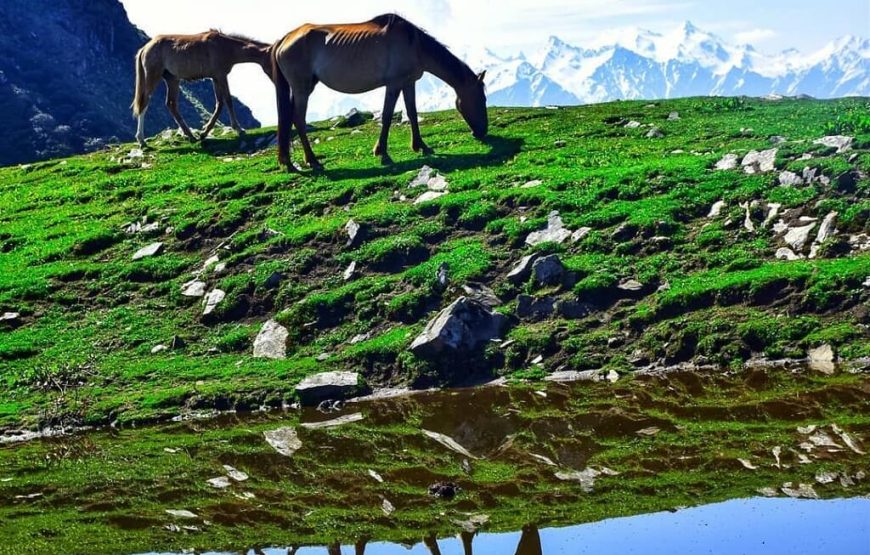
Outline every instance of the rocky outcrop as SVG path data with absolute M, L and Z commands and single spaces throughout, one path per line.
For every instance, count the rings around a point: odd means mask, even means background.
M 130 22 L 123 6 L 118 0 L 55 0 L 40 10 L 30 0 L 4 0 L 0 5 L 0 125 L 5 131 L 0 137 L 0 166 L 94 150 L 112 142 L 132 140 L 137 125 L 129 109 L 134 89 L 134 54 L 149 38 Z M 184 97 L 180 103 L 182 115 L 193 128 L 204 124 L 204 112 L 214 107 L 214 97 L 211 82 L 184 83 Z M 154 96 L 146 121 L 146 134 L 152 135 L 163 129 L 177 127 L 164 106 L 163 85 Z M 234 106 L 240 122 L 246 128 L 259 127 L 259 123 L 244 104 L 235 99 Z M 193 99 L 200 107 L 195 106 L 185 98 Z
M 337 371 L 331 371 L 313 375 L 306 378 L 296 386 L 295 391 L 303 405 L 313 406 L 325 399 L 345 399 L 360 394 L 364 389 L 360 384 L 360 376 L 357 372 Z
M 264 323 L 253 344 L 253 357 L 258 358 L 281 359 L 286 358 L 286 343 L 289 333 L 287 329 L 274 320 L 269 320 Z

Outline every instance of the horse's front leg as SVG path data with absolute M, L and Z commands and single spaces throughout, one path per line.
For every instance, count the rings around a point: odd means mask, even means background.
M 383 110 L 381 119 L 382 126 L 379 138 L 373 150 L 373 155 L 381 157 L 381 163 L 387 165 L 393 162 L 388 153 L 388 139 L 389 131 L 397 100 L 401 90 L 400 88 L 388 86 L 386 91 Z
M 402 89 L 402 93 L 411 127 L 412 135 L 411 147 L 414 152 L 421 152 L 427 155 L 432 154 L 433 150 L 425 144 L 420 134 L 417 110 L 415 96 L 415 83 L 411 83 Z

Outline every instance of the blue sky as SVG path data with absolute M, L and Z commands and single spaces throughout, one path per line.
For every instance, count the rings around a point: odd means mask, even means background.
M 316 0 L 309 2 L 284 0 L 121 0 L 133 22 L 149 34 L 198 32 L 211 27 L 242 33 L 271 42 L 302 23 L 361 21 L 380 13 L 396 11 L 425 28 L 450 46 L 488 47 L 501 54 L 530 53 L 541 47 L 550 35 L 555 35 L 570 43 L 582 46 L 612 29 L 633 26 L 665 33 L 687 20 L 704 30 L 713 32 L 729 42 L 749 42 L 763 52 L 773 53 L 789 48 L 809 52 L 820 48 L 837 37 L 848 34 L 870 37 L 870 0 L 426 0 Z M 274 101 L 264 92 L 269 83 L 258 68 L 239 66 L 230 76 L 232 91 L 250 105 L 261 120 L 271 123 Z

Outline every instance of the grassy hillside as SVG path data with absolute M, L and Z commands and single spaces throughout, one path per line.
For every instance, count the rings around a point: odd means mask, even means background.
M 287 175 L 278 171 L 270 129 L 252 132 L 245 138 L 217 138 L 202 146 L 164 140 L 140 157 L 129 147 L 69 159 L 0 170 L 0 311 L 21 315 L 0 325 L 0 427 L 41 424 L 126 422 L 168 417 L 191 407 L 250 408 L 292 400 L 294 385 L 308 374 L 327 369 L 359 369 L 370 384 L 452 384 L 483 373 L 533 379 L 558 369 L 603 369 L 625 374 L 641 366 L 692 361 L 728 366 L 756 357 L 803 358 L 809 348 L 829 343 L 841 360 L 870 357 L 868 294 L 870 253 L 860 250 L 870 214 L 870 130 L 867 99 L 765 101 L 705 98 L 657 102 L 625 102 L 565 109 L 491 109 L 489 144 L 476 142 L 455 112 L 426 114 L 422 132 L 437 154 L 423 158 L 410 152 L 408 126 L 393 128 L 391 153 L 396 163 L 384 169 L 370 153 L 380 127 L 374 121 L 352 129 L 317 125 L 315 148 L 328 169 L 320 174 Z M 496 309 L 512 316 L 506 338 L 459 363 L 418 359 L 407 347 L 435 312 L 463 293 L 462 285 L 473 282 L 489 285 L 504 303 Z M 772 229 L 779 216 L 764 225 L 769 203 L 779 203 L 789 226 L 814 224 L 802 253 L 807 255 L 823 218 L 836 211 L 835 234 L 817 247 L 817 257 L 790 261 L 774 258 L 785 239 Z M 558 254 L 568 273 L 559 285 L 511 284 L 504 278 L 522 256 L 534 252 Z M 516 310 L 520 294 L 577 301 L 590 313 L 581 317 L 517 318 Z M 273 317 L 290 330 L 287 360 L 253 359 L 251 345 L 263 322 Z M 774 171 L 754 174 L 712 168 L 725 154 L 777 148 Z M 526 246 L 526 235 L 544 228 L 555 209 L 568 229 L 591 228 L 580 240 Z M 449 193 L 429 202 L 413 204 L 422 190 L 407 187 L 424 163 L 434 168 L 449 181 Z M 202 299 L 182 296 L 182 286 L 196 277 L 227 294 L 212 313 L 203 317 Z M 819 180 L 781 187 L 777 176 L 785 169 L 799 174 L 814 167 Z M 842 152 L 812 141 L 833 133 L 855 137 L 850 150 Z M 365 228 L 363 240 L 349 247 L 344 226 L 351 218 Z M 134 261 L 135 251 L 155 241 L 164 243 L 160 254 Z M 444 262 L 450 278 L 445 289 L 435 277 Z M 356 261 L 357 274 L 346 282 L 341 273 Z M 720 199 L 725 203 L 719 216 L 707 216 Z M 654 125 L 662 136 L 648 136 Z

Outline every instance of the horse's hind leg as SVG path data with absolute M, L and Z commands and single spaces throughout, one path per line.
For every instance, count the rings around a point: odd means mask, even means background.
M 294 123 L 297 129 L 302 146 L 304 151 L 306 163 L 314 170 L 322 170 L 323 166 L 318 160 L 312 149 L 307 135 L 306 120 L 308 97 L 311 91 L 302 91 L 301 88 L 295 89 L 291 87 L 293 91 L 293 115 Z M 301 92 L 305 92 L 305 94 L 297 94 L 297 89 Z
M 233 100 L 227 83 L 225 102 L 229 113 L 231 124 L 234 130 L 236 130 L 239 135 L 244 135 L 245 131 L 241 126 L 238 121 L 235 113 Z
M 396 103 L 401 90 L 400 88 L 387 86 L 382 115 L 382 124 L 380 136 L 373 150 L 373 154 L 381 157 L 381 163 L 385 165 L 391 164 L 392 160 L 388 154 L 388 139 L 389 131 Z
M 406 108 L 407 114 L 411 125 L 412 137 L 411 147 L 414 152 L 421 152 L 426 155 L 434 153 L 432 149 L 426 145 L 421 136 L 419 128 L 418 116 L 415 97 L 415 83 L 411 83 L 402 89 L 402 94 Z
M 145 116 L 152 96 L 160 81 L 160 77 L 154 78 L 155 71 L 146 71 L 144 77 L 144 82 L 142 85 L 144 88 L 142 105 L 137 120 L 137 127 L 136 138 L 139 145 L 144 148 L 146 146 L 145 139 L 145 130 L 144 126 Z
M 216 102 L 216 106 L 214 112 L 201 132 L 200 136 L 200 140 L 204 140 L 212 130 L 216 123 L 225 103 L 225 99 L 228 95 L 228 85 L 225 77 L 221 78 L 217 77 L 213 79 L 213 84 Z
M 184 120 L 180 113 L 178 105 L 180 90 L 180 82 L 178 78 L 173 75 L 167 73 L 163 76 L 167 86 L 166 101 L 166 106 L 172 116 L 189 140 L 194 141 L 197 140 Z

